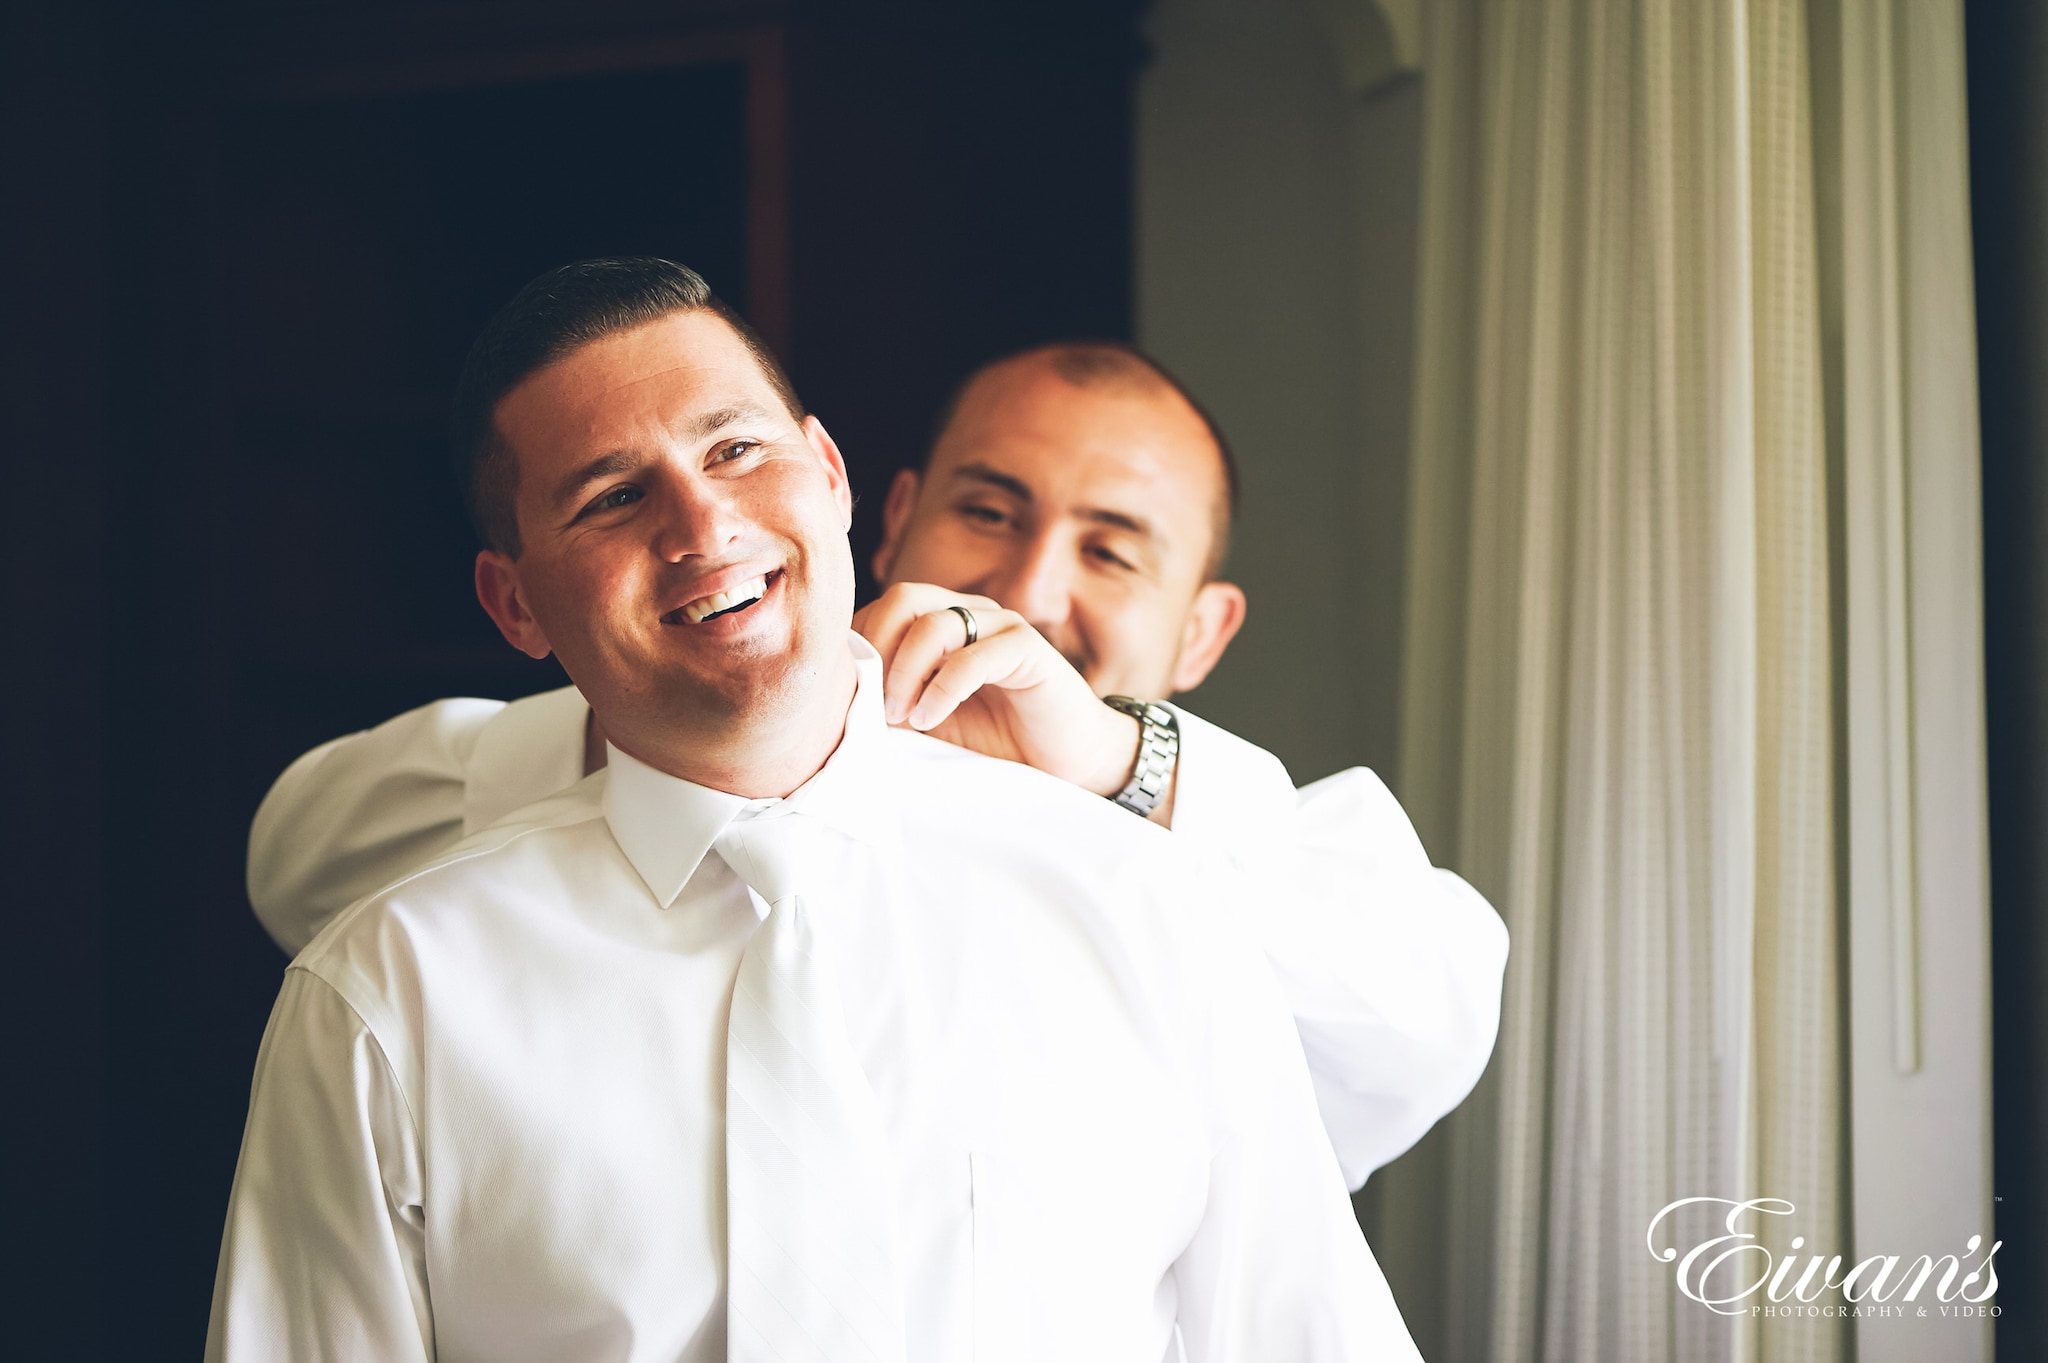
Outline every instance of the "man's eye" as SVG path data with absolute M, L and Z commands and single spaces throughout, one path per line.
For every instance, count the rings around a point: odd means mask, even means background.
M 604 511 L 617 509 L 631 504 L 641 499 L 645 494 L 635 486 L 623 485 L 606 492 L 590 505 L 593 511 Z
M 728 462 L 754 452 L 762 447 L 762 442 L 751 440 L 735 440 L 719 448 L 714 458 L 714 462 Z
M 988 525 L 998 525 L 1003 523 L 1007 517 L 998 508 L 977 504 L 964 504 L 958 509 L 964 517 L 979 524 Z
M 1108 548 L 1099 545 L 1090 547 L 1089 554 L 1099 562 L 1107 566 L 1127 570 L 1131 568 L 1132 564 Z

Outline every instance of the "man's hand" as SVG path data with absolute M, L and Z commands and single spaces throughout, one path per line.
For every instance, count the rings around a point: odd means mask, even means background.
M 1104 706 L 1081 675 L 1023 618 L 986 597 L 964 595 L 926 584 L 899 583 L 854 615 L 852 624 L 880 653 L 885 671 L 885 718 L 981 753 L 1026 764 L 1106 797 L 1122 789 L 1133 771 L 1139 740 L 1138 720 Z M 967 646 L 965 624 L 950 607 L 967 607 L 977 620 L 978 641 Z

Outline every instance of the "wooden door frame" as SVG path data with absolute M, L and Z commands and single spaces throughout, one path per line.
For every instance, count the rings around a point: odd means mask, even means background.
M 746 169 L 745 246 L 748 320 L 775 353 L 788 356 L 791 338 L 789 187 L 788 30 L 778 25 L 563 43 L 536 37 L 527 45 L 336 61 L 301 52 L 272 50 L 240 59 L 231 67 L 229 104 L 243 106 L 431 93 L 713 65 L 741 65 L 746 83 Z

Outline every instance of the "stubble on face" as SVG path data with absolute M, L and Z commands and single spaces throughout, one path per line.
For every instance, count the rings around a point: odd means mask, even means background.
M 1183 624 L 1205 576 L 1225 490 L 1222 463 L 1202 418 L 1171 388 L 1155 379 L 1114 377 L 1078 385 L 1059 375 L 1044 355 L 1033 353 L 996 366 L 968 388 L 937 440 L 913 507 L 885 568 L 888 581 L 922 581 L 992 597 L 1025 616 L 1097 691 L 1164 696 L 1175 667 Z

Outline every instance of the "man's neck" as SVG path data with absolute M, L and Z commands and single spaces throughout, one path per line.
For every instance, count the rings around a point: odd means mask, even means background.
M 822 768 L 842 740 L 859 677 L 851 652 L 836 654 L 830 669 L 811 686 L 795 711 L 763 716 L 741 724 L 728 723 L 711 733 L 680 732 L 673 728 L 646 733 L 646 726 L 634 725 L 624 737 L 605 724 L 603 716 L 593 708 L 592 724 L 609 742 L 647 766 L 697 785 L 753 799 L 786 797 L 800 787 Z

